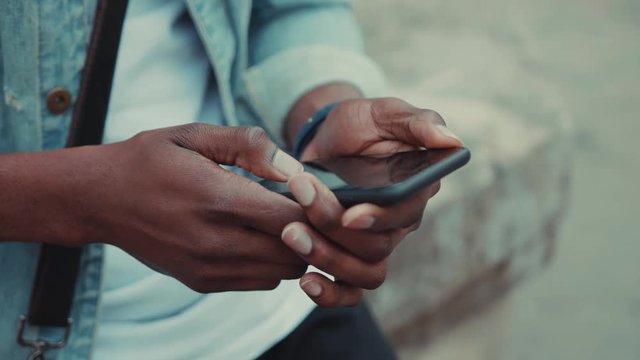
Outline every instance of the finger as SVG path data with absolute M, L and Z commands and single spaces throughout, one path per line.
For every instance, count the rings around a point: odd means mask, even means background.
M 197 123 L 170 128 L 172 141 L 179 146 L 195 151 L 219 164 L 236 165 L 262 178 L 278 181 L 285 181 L 293 175 L 302 172 L 303 168 L 299 162 L 285 152 L 279 149 L 262 128 L 258 127 L 239 127 L 217 126 Z
M 447 128 L 444 120 L 441 115 L 432 110 L 424 109 L 417 109 L 404 101 L 393 98 L 377 99 L 372 104 L 371 112 L 377 128 L 383 131 L 383 137 L 404 142 L 413 145 L 428 148 L 442 148 L 447 147 L 462 146 L 462 141 L 452 131 Z
M 333 282 L 321 274 L 312 272 L 304 275 L 300 280 L 300 286 L 305 293 L 318 305 L 322 307 L 341 307 L 354 306 L 361 302 L 363 297 L 363 290 L 359 288 L 345 284 L 341 282 Z
M 301 258 L 281 241 L 280 234 L 275 236 L 251 229 L 231 225 L 228 227 L 217 227 L 214 235 L 211 234 L 212 229 L 206 229 L 200 237 L 201 241 L 198 247 L 198 251 L 193 257 L 200 259 L 208 263 L 217 262 L 221 260 L 248 261 L 297 266 L 306 264 Z M 229 241 L 221 242 L 211 238 L 211 237 L 233 239 L 236 241 Z
M 393 232 L 385 232 L 375 233 L 368 231 L 343 228 L 341 220 L 344 210 L 332 192 L 313 175 L 306 173 L 295 175 L 289 182 L 289 188 L 304 210 L 309 221 L 317 231 L 323 234 L 361 259 L 368 262 L 377 262 L 388 256 L 397 242 L 398 235 Z
M 282 233 L 282 241 L 301 256 L 307 263 L 352 285 L 367 289 L 375 289 L 383 283 L 387 273 L 387 263 L 386 259 L 374 264 L 364 262 L 340 247 L 335 245 L 329 240 L 305 224 L 301 223 L 294 223 L 288 225 Z
M 228 280 L 237 279 L 272 280 L 299 279 L 306 271 L 308 266 L 306 263 L 297 265 L 289 264 L 282 264 L 256 261 L 240 260 L 225 260 L 212 263 L 211 262 L 203 264 L 203 269 L 200 275 L 206 280 L 214 281 L 228 279 Z
M 218 178 L 217 184 L 212 184 L 210 198 L 218 201 L 204 204 L 209 207 L 208 218 L 213 221 L 241 224 L 246 227 L 278 237 L 288 223 L 296 221 L 306 221 L 306 216 L 302 208 L 294 201 L 274 192 L 268 190 L 256 182 L 229 171 L 224 171 Z M 222 206 L 220 199 L 224 199 L 228 205 Z
M 352 229 L 359 229 L 373 231 L 378 231 L 393 230 L 408 227 L 421 220 L 428 201 L 439 189 L 439 183 L 423 190 L 409 199 L 388 207 L 383 207 L 373 204 L 368 203 L 356 205 L 346 210 L 343 215 L 341 221 L 344 227 Z

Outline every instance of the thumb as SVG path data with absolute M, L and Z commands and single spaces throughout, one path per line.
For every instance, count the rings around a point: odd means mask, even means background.
M 437 112 L 430 110 L 421 110 L 419 113 L 404 120 L 404 126 L 399 127 L 406 132 L 405 138 L 415 145 L 421 146 L 427 148 L 445 148 L 450 147 L 463 146 L 462 140 L 450 130 L 446 126 L 445 122 Z
M 172 141 L 178 145 L 196 152 L 219 164 L 238 166 L 261 178 L 278 181 L 286 181 L 294 175 L 303 171 L 303 167 L 301 163 L 278 147 L 269 137 L 263 128 L 257 127 L 240 126 L 236 127 L 220 126 L 201 124 L 191 124 L 173 128 Z
M 410 104 L 402 100 L 394 98 L 375 99 L 371 105 L 371 112 L 376 128 L 380 130 L 383 137 L 401 141 L 408 144 L 428 148 L 440 148 L 462 146 L 463 144 L 459 137 L 446 127 L 446 123 L 440 114 L 432 110 L 417 108 Z

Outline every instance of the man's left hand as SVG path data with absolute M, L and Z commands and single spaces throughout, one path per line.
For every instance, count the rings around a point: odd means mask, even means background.
M 409 233 L 419 227 L 428 199 L 438 192 L 439 183 L 427 188 L 411 199 L 389 207 L 383 207 L 367 203 L 357 205 L 347 209 L 343 208 L 329 189 L 310 174 L 304 173 L 293 177 L 289 183 L 290 189 L 305 211 L 310 223 L 291 223 L 284 229 L 282 236 L 284 241 L 309 263 L 339 279 L 334 282 L 317 273 L 308 273 L 301 278 L 300 284 L 315 302 L 323 306 L 347 306 L 357 304 L 362 298 L 362 288 L 372 289 L 378 287 L 384 280 L 387 270 L 387 258 L 399 242 Z M 443 118 L 434 111 L 416 108 L 404 101 L 393 98 L 377 99 L 352 99 L 341 102 L 328 116 L 301 156 L 303 161 L 341 156 L 364 155 L 372 156 L 426 148 L 441 148 L 462 146 L 461 140 L 447 129 Z
M 383 155 L 403 151 L 416 150 L 420 148 L 443 148 L 461 146 L 463 142 L 446 127 L 445 121 L 438 113 L 432 110 L 417 108 L 402 100 L 395 98 L 381 98 L 379 99 L 353 99 L 344 101 L 331 111 L 303 153 L 301 160 L 306 161 L 322 158 L 330 158 L 340 156 L 369 155 Z

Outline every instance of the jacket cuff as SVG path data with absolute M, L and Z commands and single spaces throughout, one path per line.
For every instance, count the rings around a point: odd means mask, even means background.
M 279 144 L 283 144 L 281 127 L 286 116 L 291 108 L 302 95 L 322 85 L 339 82 L 353 85 L 366 97 L 379 97 L 385 94 L 385 81 L 382 71 L 371 59 L 361 53 L 324 45 L 315 45 L 285 50 L 280 52 L 249 68 L 245 74 L 244 79 L 251 105 L 260 117 L 265 128 Z

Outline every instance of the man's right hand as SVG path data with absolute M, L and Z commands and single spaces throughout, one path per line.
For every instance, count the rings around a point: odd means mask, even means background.
M 302 165 L 278 148 L 259 127 L 224 127 L 199 124 L 193 124 L 142 133 L 114 148 L 105 161 L 112 161 L 112 173 L 104 184 L 109 190 L 101 193 L 95 198 L 101 211 L 96 220 L 95 234 L 96 240 L 118 246 L 157 271 L 173 276 L 194 290 L 202 292 L 273 289 L 284 279 L 298 278 L 305 272 L 307 264 L 280 242 L 280 233 L 290 219 L 305 220 L 304 214 L 295 202 L 267 190 L 257 183 L 223 168 L 219 164 L 239 166 L 262 178 L 285 181 L 294 174 L 302 171 Z
M 273 289 L 284 279 L 300 278 L 308 265 L 281 242 L 280 233 L 287 223 L 306 220 L 301 207 L 295 202 L 265 189 L 257 183 L 223 168 L 221 164 L 239 166 L 262 178 L 283 181 L 302 170 L 302 165 L 276 147 L 262 129 L 254 127 L 222 127 L 200 124 L 193 124 L 140 133 L 130 140 L 109 145 L 94 146 L 39 153 L 6 155 L 0 159 L 0 183 L 23 183 L 13 191 L 0 192 L 0 200 L 4 200 L 0 214 L 7 216 L 0 223 L 7 231 L 0 231 L 0 239 L 53 242 L 68 245 L 80 245 L 92 242 L 110 243 L 121 248 L 156 270 L 176 278 L 194 290 L 202 292 Z M 29 226 L 41 228 L 29 233 Z

